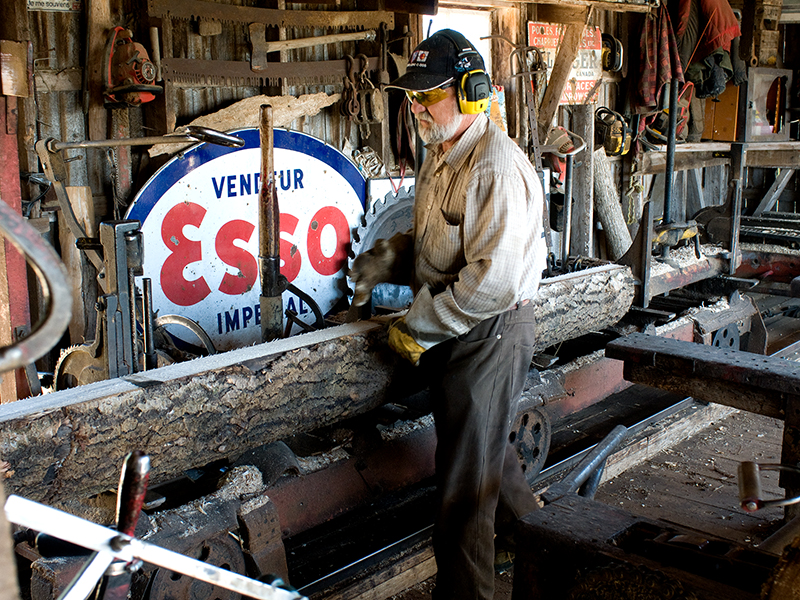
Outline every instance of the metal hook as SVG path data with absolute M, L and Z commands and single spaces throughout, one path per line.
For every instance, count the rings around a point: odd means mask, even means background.
M 352 55 L 346 54 L 345 58 L 347 65 L 347 70 L 348 74 L 347 78 L 355 89 L 356 79 L 356 69 L 355 60 Z

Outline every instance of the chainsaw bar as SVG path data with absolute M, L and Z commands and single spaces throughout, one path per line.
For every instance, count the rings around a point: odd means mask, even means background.
M 249 62 L 241 61 L 211 61 L 199 59 L 163 58 L 162 63 L 163 78 L 176 87 L 193 87 L 198 85 L 208 87 L 278 85 L 281 81 L 287 85 L 341 85 L 346 74 L 348 65 L 346 60 L 336 60 L 283 63 L 279 62 L 265 63 L 263 67 L 257 71 L 252 70 Z M 379 67 L 379 58 L 368 58 L 368 71 L 376 71 Z
M 260 23 L 275 27 L 290 28 L 330 28 L 379 29 L 384 22 L 389 30 L 394 29 L 394 13 L 386 11 L 321 11 L 272 9 L 221 4 L 200 0 L 149 0 L 148 11 L 151 17 L 179 19 L 205 19 L 223 22 Z

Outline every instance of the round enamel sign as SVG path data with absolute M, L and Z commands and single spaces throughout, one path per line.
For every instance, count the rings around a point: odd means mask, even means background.
M 126 218 L 141 221 L 144 241 L 144 276 L 152 280 L 154 309 L 160 315 L 179 314 L 197 321 L 221 351 L 253 344 L 261 341 L 258 256 L 258 207 L 261 155 L 257 128 L 231 132 L 245 140 L 243 148 L 230 148 L 202 143 L 169 160 L 144 186 L 133 201 Z M 280 244 L 281 272 L 293 285 L 313 298 L 324 314 L 328 312 L 346 291 L 345 272 L 351 230 L 357 225 L 365 207 L 365 180 L 354 164 L 335 148 L 307 134 L 274 129 L 274 165 L 280 215 Z M 304 322 L 315 323 L 311 309 L 298 296 L 287 291 L 282 295 L 284 307 L 296 313 Z M 171 334 L 189 343 L 197 343 L 193 334 L 181 328 L 170 328 Z

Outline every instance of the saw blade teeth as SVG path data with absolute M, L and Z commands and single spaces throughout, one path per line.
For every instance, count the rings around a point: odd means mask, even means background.
M 410 227 L 410 223 L 405 223 L 397 217 L 404 211 L 408 210 L 413 211 L 414 189 L 413 186 L 407 190 L 403 187 L 397 195 L 392 192 L 387 193 L 383 198 L 375 199 L 361 217 L 360 223 L 352 232 L 351 250 L 352 254 L 349 258 L 348 267 L 352 267 L 353 260 L 363 251 L 371 249 L 378 237 L 388 238 L 397 233 L 403 233 Z M 354 293 L 354 285 L 348 276 L 347 283 L 350 292 Z M 381 227 L 385 221 L 389 226 L 389 230 L 383 231 Z M 397 231 L 398 226 L 403 231 Z M 413 212 L 411 217 L 413 221 Z

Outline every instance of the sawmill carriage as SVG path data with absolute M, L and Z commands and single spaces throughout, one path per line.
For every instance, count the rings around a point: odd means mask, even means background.
M 120 469 L 134 450 L 150 462 L 149 487 L 134 537 L 249 577 L 279 576 L 310 597 L 390 596 L 436 572 L 430 544 L 435 436 L 428 397 L 386 346 L 386 319 L 409 304 L 409 288 L 379 285 L 366 311 L 351 310 L 347 265 L 358 253 L 410 226 L 415 171 L 424 155 L 401 97 L 381 90 L 404 69 L 413 46 L 427 35 L 431 18 L 477 16 L 482 25 L 469 33 L 490 61 L 494 92 L 490 116 L 527 152 L 547 189 L 548 263 L 537 298 L 537 347 L 512 434 L 529 483 L 537 492 L 553 488 L 592 446 L 624 421 L 633 440 L 664 415 L 694 409 L 665 395 L 643 402 L 624 402 L 633 381 L 784 419 L 790 432 L 797 425 L 768 398 L 789 388 L 791 375 L 749 403 L 678 376 L 628 367 L 636 348 L 726 366 L 715 351 L 772 352 L 764 318 L 787 312 L 800 266 L 796 256 L 796 190 L 791 175 L 797 166 L 795 50 L 784 40 L 796 29 L 794 7 L 767 2 L 733 5 L 741 24 L 739 55 L 748 66 L 744 81 L 730 82 L 705 102 L 705 131 L 685 86 L 666 85 L 651 106 L 629 107 L 644 70 L 639 34 L 663 25 L 665 7 L 651 1 L 468 5 L 462 2 L 227 3 L 206 1 L 12 0 L 3 6 L 2 147 L 10 167 L 0 177 L 0 195 L 25 222 L 2 218 L 3 232 L 28 258 L 31 273 L 8 243 L 3 265 L 0 450 L 6 494 L 42 503 L 104 525 L 114 525 Z M 61 547 L 48 552 L 32 527 L 16 529 L 14 551 L 24 598 L 57 598 L 88 560 Z M 241 591 L 213 588 L 165 567 L 146 564 L 129 582 L 132 599 L 234 597 Z M 711 356 L 657 345 L 664 340 L 695 343 Z M 782 462 L 796 465 L 800 448 L 787 436 Z M 519 584 L 535 589 L 523 564 Z M 41 241 L 57 250 L 60 272 Z M 679 79 L 674 64 L 662 79 Z M 603 461 L 590 477 L 597 488 Z M 715 584 L 692 582 L 705 594 Z M 800 491 L 789 478 L 786 493 Z

